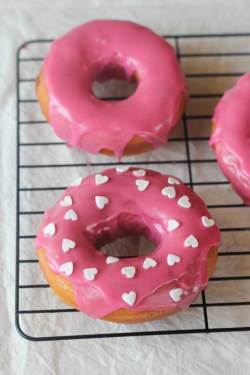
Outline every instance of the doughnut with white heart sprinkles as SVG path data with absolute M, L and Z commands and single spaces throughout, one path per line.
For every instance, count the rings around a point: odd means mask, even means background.
M 66 303 L 92 317 L 119 323 L 138 323 L 162 318 L 189 306 L 200 292 L 206 288 L 210 276 L 214 270 L 220 238 L 220 232 L 202 200 L 189 188 L 177 178 L 141 168 L 127 168 L 123 169 L 119 167 L 106 170 L 77 181 L 67 189 L 53 207 L 46 211 L 42 225 L 36 239 L 36 244 L 40 265 L 52 289 Z M 106 255 L 101 249 L 105 245 L 118 239 L 130 236 L 131 234 L 145 237 L 156 246 L 150 254 L 132 257 L 121 257 L 115 253 Z

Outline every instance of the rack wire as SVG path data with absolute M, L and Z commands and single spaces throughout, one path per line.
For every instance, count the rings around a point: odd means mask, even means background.
M 101 338 L 114 337 L 246 331 L 250 329 L 250 233 L 249 208 L 242 203 L 218 168 L 213 152 L 206 146 L 209 138 L 211 116 L 214 107 L 225 90 L 232 86 L 237 79 L 248 70 L 250 59 L 250 34 L 185 35 L 164 36 L 175 48 L 179 60 L 186 74 L 190 90 L 190 103 L 177 128 L 171 137 L 167 146 L 151 153 L 123 159 L 123 165 L 138 165 L 177 175 L 189 186 L 201 195 L 221 228 L 223 242 L 220 249 L 217 270 L 210 280 L 208 289 L 193 303 L 188 311 L 160 321 L 136 325 L 123 326 L 92 319 L 62 304 L 53 294 L 43 278 L 39 269 L 34 246 L 34 241 L 44 210 L 54 202 L 75 177 L 97 171 L 103 168 L 122 164 L 111 158 L 89 155 L 81 151 L 67 148 L 53 133 L 43 118 L 38 106 L 34 88 L 35 78 L 40 69 L 43 59 L 53 40 L 31 40 L 20 46 L 17 52 L 17 174 L 16 251 L 16 298 L 15 313 L 17 330 L 24 338 L 35 341 Z M 46 178 L 40 178 L 44 173 Z

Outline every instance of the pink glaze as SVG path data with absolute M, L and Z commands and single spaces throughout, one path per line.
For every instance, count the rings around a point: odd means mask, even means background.
M 72 283 L 79 310 L 93 317 L 103 317 L 120 308 L 135 310 L 146 310 L 165 309 L 173 307 L 187 308 L 199 292 L 207 286 L 208 278 L 205 261 L 210 248 L 220 243 L 220 231 L 210 216 L 204 203 L 194 192 L 178 180 L 154 171 L 130 169 L 122 173 L 114 169 L 109 169 L 98 175 L 91 175 L 81 182 L 81 179 L 77 181 L 78 186 L 69 187 L 55 205 L 45 213 L 44 220 L 36 240 L 36 248 L 44 248 L 52 271 L 65 277 Z M 97 249 L 117 238 L 126 236 L 132 233 L 143 235 L 155 243 L 156 248 L 150 255 L 131 258 L 118 258 L 113 260 Z M 98 196 L 106 198 L 103 208 L 97 208 Z M 71 250 L 63 246 L 63 239 L 71 240 Z M 68 275 L 64 274 L 68 263 Z M 126 293 L 131 294 L 128 302 Z M 130 267 L 130 274 L 125 267 Z
M 113 150 L 116 156 L 120 158 L 126 145 L 136 136 L 143 138 L 155 148 L 165 142 L 170 131 L 178 121 L 180 108 L 187 99 L 187 92 L 186 83 L 172 47 L 149 29 L 127 21 L 106 21 L 102 20 L 89 22 L 73 30 L 53 43 L 50 51 L 44 62 L 44 75 L 49 94 L 49 113 L 50 121 L 56 134 L 70 145 L 74 145 L 92 153 L 97 153 L 102 149 Z M 98 99 L 92 92 L 92 85 L 94 81 L 103 81 L 112 78 L 122 78 L 132 82 L 135 78 L 135 73 L 138 78 L 138 86 L 134 94 L 125 100 L 113 102 Z
M 246 205 L 250 205 L 250 109 L 249 105 L 250 91 L 250 72 L 241 77 L 233 88 L 225 93 L 216 108 L 212 121 L 216 126 L 209 142 L 210 146 L 214 146 L 218 162 L 224 174 L 230 181 L 235 190 L 242 198 Z

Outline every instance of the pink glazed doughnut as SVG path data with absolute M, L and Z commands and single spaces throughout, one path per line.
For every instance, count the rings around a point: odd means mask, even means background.
M 36 81 L 37 95 L 44 114 L 58 136 L 66 141 L 69 146 L 73 145 L 92 153 L 103 152 L 107 154 L 114 154 L 119 158 L 125 154 L 133 154 L 147 151 L 158 147 L 167 141 L 168 134 L 175 125 L 183 112 L 188 98 L 186 82 L 172 47 L 163 39 L 147 28 L 127 21 L 114 21 L 101 20 L 89 22 L 76 28 L 54 42 L 46 58 L 42 69 Z M 121 79 L 131 82 L 137 81 L 138 86 L 135 92 L 125 100 L 115 101 L 106 101 L 98 99 L 91 90 L 94 81 L 104 82 L 112 78 Z
M 250 205 L 250 109 L 249 105 L 250 91 L 250 72 L 241 77 L 233 88 L 225 93 L 216 108 L 213 118 L 213 132 L 209 144 L 214 148 L 218 162 L 223 172 L 230 182 L 235 190 L 243 200 L 246 205 Z
M 44 219 L 36 240 L 36 245 L 42 270 L 55 293 L 64 301 L 92 317 L 105 319 L 121 323 L 132 323 L 158 319 L 165 315 L 188 307 L 202 289 L 206 288 L 209 276 L 215 265 L 217 253 L 217 247 L 220 242 L 220 232 L 202 200 L 179 180 L 173 177 L 150 170 L 117 168 L 107 170 L 84 179 L 80 178 L 70 187 L 65 192 L 55 205 L 45 213 Z M 98 250 L 105 244 L 131 234 L 143 235 L 154 243 L 156 248 L 150 255 L 131 258 L 120 258 L 107 255 Z M 117 317 L 117 311 L 123 315 Z M 61 286 L 66 280 L 66 287 Z

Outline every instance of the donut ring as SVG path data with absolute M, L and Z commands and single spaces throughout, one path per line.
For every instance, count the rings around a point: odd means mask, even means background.
M 250 111 L 249 107 L 250 87 L 250 72 L 241 77 L 233 88 L 226 92 L 216 107 L 213 119 L 212 135 L 209 143 L 215 150 L 217 160 L 223 173 L 229 180 L 234 189 L 241 197 L 246 205 L 250 205 L 250 166 L 249 162 L 250 158 Z
M 61 199 L 45 213 L 44 219 L 36 240 L 39 260 L 46 277 L 53 290 L 63 301 L 95 318 L 100 318 L 121 323 L 134 323 L 157 319 L 189 306 L 202 289 L 206 288 L 209 276 L 214 269 L 217 253 L 217 247 L 220 242 L 220 232 L 209 214 L 205 205 L 198 196 L 178 179 L 149 170 L 137 169 L 123 170 L 119 168 L 106 170 L 101 174 L 92 175 L 83 180 L 79 179 L 67 189 Z M 119 258 L 106 255 L 99 250 L 105 243 L 112 242 L 117 238 L 124 237 L 131 233 L 143 235 L 155 243 L 156 248 L 150 255 L 131 258 Z
M 119 159 L 123 155 L 139 153 L 151 150 L 166 142 L 170 130 L 175 126 L 184 110 L 188 98 L 186 83 L 173 49 L 168 43 L 147 28 L 125 21 L 102 21 L 89 22 L 73 30 L 53 43 L 51 48 L 44 62 L 43 67 L 36 81 L 36 87 L 38 98 L 43 112 L 47 120 L 52 126 L 56 134 L 70 145 L 73 145 L 92 153 L 98 153 L 115 154 Z M 92 86 L 94 81 L 102 82 L 113 78 L 126 80 L 130 82 L 137 81 L 138 86 L 135 92 L 125 100 L 115 101 L 106 101 L 98 99 L 93 93 Z

